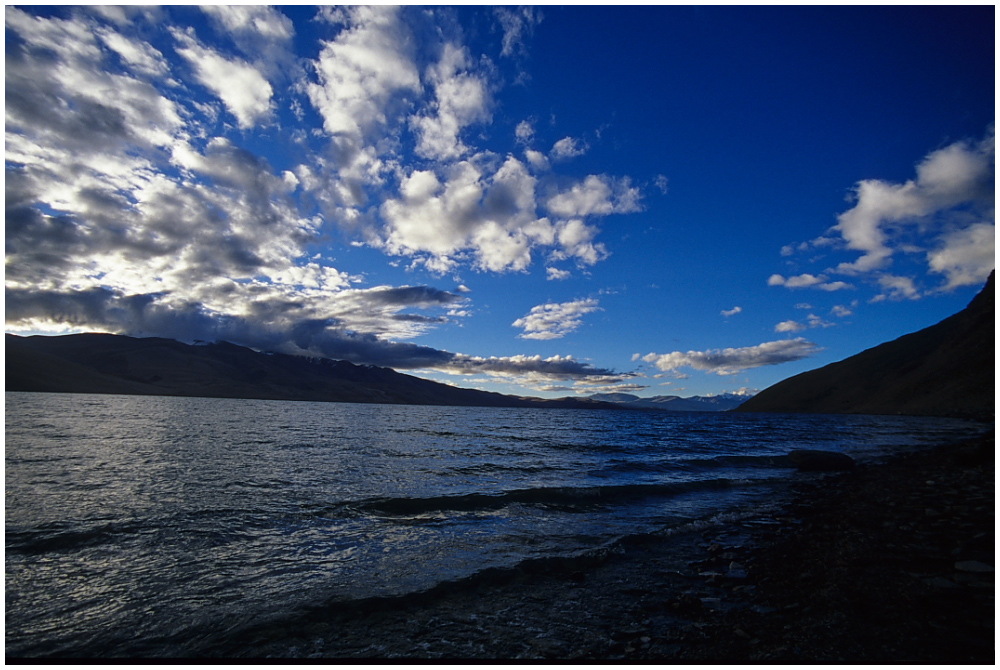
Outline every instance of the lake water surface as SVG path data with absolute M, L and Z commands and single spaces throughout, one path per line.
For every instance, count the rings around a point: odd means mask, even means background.
M 6 656 L 172 656 L 196 654 L 199 647 L 312 606 L 420 591 L 491 568 L 513 568 L 525 560 L 605 551 L 623 537 L 663 532 L 776 502 L 798 474 L 774 459 L 797 447 L 843 451 L 861 460 L 979 433 L 980 425 L 956 420 L 885 417 L 437 407 L 160 397 L 17 393 L 5 393 L 5 551 Z

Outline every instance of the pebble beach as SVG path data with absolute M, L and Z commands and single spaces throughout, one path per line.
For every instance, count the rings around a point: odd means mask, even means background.
M 623 543 L 604 554 L 581 559 L 542 561 L 401 598 L 371 599 L 341 610 L 334 606 L 245 633 L 239 638 L 203 651 L 205 657 L 280 659 L 359 659 L 393 661 L 465 660 L 893 663 L 993 664 L 994 660 L 994 439 L 992 431 L 984 437 L 893 458 L 798 485 L 787 500 L 774 507 L 723 523 Z

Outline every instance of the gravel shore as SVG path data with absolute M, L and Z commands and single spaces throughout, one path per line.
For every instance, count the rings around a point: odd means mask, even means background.
M 283 659 L 484 660 L 571 660 L 703 662 L 994 663 L 994 439 L 990 436 L 956 445 L 946 445 L 798 485 L 791 501 L 765 513 L 751 512 L 730 522 L 626 542 L 604 554 L 586 559 L 543 561 L 449 585 L 419 595 L 354 604 L 348 609 L 328 608 L 278 626 L 263 627 L 203 653 L 207 656 Z

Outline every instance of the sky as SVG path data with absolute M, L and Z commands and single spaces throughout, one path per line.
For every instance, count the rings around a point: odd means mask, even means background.
M 5 7 L 5 330 L 12 334 L 53 334 L 95 331 L 196 342 L 229 341 L 252 348 L 384 366 L 458 386 L 549 398 L 611 392 L 686 396 L 755 391 L 935 323 L 967 306 L 994 268 L 994 7 L 722 7 L 710 7 L 280 7 Z

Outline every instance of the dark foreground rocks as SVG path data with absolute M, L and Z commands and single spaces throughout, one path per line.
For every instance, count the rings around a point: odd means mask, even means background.
M 825 471 L 829 472 L 851 470 L 855 467 L 855 460 L 846 454 L 822 450 L 792 450 L 788 455 L 789 461 L 802 471 Z
M 331 608 L 285 624 L 260 629 L 204 654 L 229 657 L 411 659 L 494 659 L 785 662 L 992 664 L 994 660 L 994 472 L 993 435 L 985 439 L 901 457 L 881 465 L 866 465 L 800 485 L 793 499 L 775 509 L 671 535 L 632 541 L 584 561 L 545 561 L 415 597 L 372 601 L 343 610 Z
M 882 466 L 859 467 L 856 471 L 805 490 L 789 508 L 793 524 L 759 534 L 747 560 L 758 607 L 733 611 L 705 622 L 704 637 L 683 649 L 680 657 L 693 660 L 958 663 L 994 664 L 994 632 L 994 439 L 990 437 L 896 459 Z

